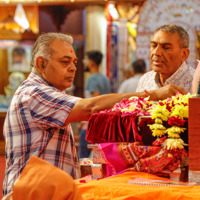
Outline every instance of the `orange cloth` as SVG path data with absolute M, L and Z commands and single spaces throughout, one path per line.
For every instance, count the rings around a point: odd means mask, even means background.
M 154 186 L 140 185 L 132 184 L 128 183 L 128 180 L 132 180 L 139 177 L 147 179 L 165 180 L 169 181 L 168 179 L 159 177 L 148 173 L 138 172 L 125 172 L 125 173 L 118 175 L 98 180 L 92 180 L 85 183 L 80 183 L 78 179 L 76 181 L 78 188 L 82 195 L 84 200 L 100 199 L 105 200 L 110 199 L 115 200 L 133 200 L 131 199 L 138 200 L 200 200 L 200 186 Z
M 63 171 L 58 168 L 39 158 L 32 156 L 27 163 L 13 189 L 13 200 L 51 200 L 78 200 L 82 199 L 81 195 L 72 177 Z

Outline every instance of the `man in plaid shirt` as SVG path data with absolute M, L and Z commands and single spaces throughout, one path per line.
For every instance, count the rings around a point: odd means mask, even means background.
M 121 100 L 133 96 L 145 97 L 147 92 L 134 93 L 128 94 L 110 94 L 84 99 L 68 95 L 63 91 L 70 87 L 75 77 L 77 59 L 72 44 L 73 40 L 72 37 L 61 33 L 46 33 L 39 36 L 35 43 L 33 48 L 31 61 L 32 71 L 29 76 L 19 87 L 14 95 L 6 116 L 4 127 L 4 135 L 6 143 L 6 164 L 5 177 L 3 185 L 3 190 L 4 196 L 12 190 L 15 183 L 27 162 L 31 156 L 36 156 L 41 158 L 70 174 L 74 178 L 80 178 L 80 170 L 71 127 L 69 122 L 81 121 L 85 121 L 89 119 L 90 115 L 101 110 L 108 109 Z M 185 93 L 185 90 L 174 85 L 170 85 L 155 91 L 147 91 L 152 100 L 164 99 L 177 93 L 178 92 Z

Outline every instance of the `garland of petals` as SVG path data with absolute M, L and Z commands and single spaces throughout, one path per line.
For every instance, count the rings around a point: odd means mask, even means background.
M 167 106 L 161 103 L 157 103 L 159 104 L 154 104 L 152 107 L 151 112 L 150 110 L 151 118 L 154 119 L 155 119 L 155 124 L 149 125 L 149 126 L 152 131 L 152 135 L 155 137 L 157 137 L 157 143 L 161 137 L 165 135 L 166 128 L 167 127 L 163 126 L 163 121 L 167 121 L 168 117 L 170 113 L 166 107 Z
M 148 98 L 136 97 L 134 96 L 128 99 L 123 99 L 120 103 L 116 103 L 111 109 L 102 111 L 100 113 L 113 112 L 117 111 L 122 113 L 122 117 L 131 115 L 144 116 L 151 116 L 151 118 L 155 120 L 155 123 L 149 126 L 151 130 L 154 137 L 157 137 L 156 141 L 154 141 L 153 145 L 161 145 L 170 152 L 174 152 L 182 149 L 188 144 L 184 144 L 184 141 L 180 138 L 180 134 L 185 132 L 186 128 L 183 127 L 188 117 L 188 105 L 189 99 L 193 96 L 189 93 L 185 96 L 177 92 L 177 95 L 167 99 L 154 103 Z M 172 127 L 166 128 L 163 124 L 164 120 Z
M 132 98 L 122 100 L 120 103 L 116 103 L 113 107 L 114 108 L 108 109 L 110 110 L 101 111 L 101 113 L 117 111 L 120 111 L 122 113 L 122 117 L 130 115 L 145 116 L 149 116 L 150 114 L 149 110 L 153 103 L 154 102 L 150 100 L 149 97 L 145 98 L 132 96 L 134 97 L 130 97 Z
M 180 138 L 180 134 L 186 130 L 187 129 L 183 127 L 186 121 L 185 119 L 188 118 L 188 104 L 189 98 L 193 96 L 192 95 L 188 93 L 187 95 L 183 95 L 179 93 L 177 95 L 162 101 L 160 101 L 152 107 L 151 111 L 150 111 L 152 119 L 155 119 L 155 124 L 151 125 L 149 125 L 153 136 L 157 136 L 157 142 L 153 143 L 155 144 L 159 143 L 159 140 L 167 133 L 168 137 L 162 142 L 162 146 L 169 151 L 178 149 L 182 149 L 188 144 L 185 144 L 183 140 Z M 167 121 L 168 123 L 171 127 L 166 129 L 162 124 L 163 121 Z

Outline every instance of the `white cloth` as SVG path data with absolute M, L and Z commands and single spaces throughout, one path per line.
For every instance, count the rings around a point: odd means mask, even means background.
M 195 70 L 193 67 L 189 66 L 184 62 L 176 71 L 176 72 L 169 77 L 165 82 L 164 85 L 174 84 L 179 86 L 183 88 L 188 92 L 192 93 L 192 82 Z M 159 75 L 158 73 L 153 71 L 149 71 L 142 76 L 138 84 L 137 90 L 135 91 L 140 92 L 146 90 L 154 90 L 159 88 L 162 87 L 159 80 Z
M 142 74 L 137 74 L 132 77 L 123 81 L 119 88 L 118 93 L 131 93 L 136 92 L 136 89 L 139 81 L 142 76 Z

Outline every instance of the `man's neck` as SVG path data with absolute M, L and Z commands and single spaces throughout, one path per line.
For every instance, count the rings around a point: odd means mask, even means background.
M 162 87 L 164 86 L 164 83 L 166 79 L 162 74 L 159 74 L 159 80 Z
M 163 74 L 159 73 L 159 80 L 162 87 L 165 86 L 165 81 L 171 76 L 173 75 L 171 74 Z
M 91 69 L 90 72 L 92 74 L 94 74 L 99 73 L 99 72 L 98 68 L 95 67 Z
M 159 73 L 159 80 L 162 87 L 165 86 L 165 82 L 172 74 L 171 75 L 167 74 L 163 74 Z
M 180 67 L 175 70 L 172 74 L 163 74 L 159 73 L 159 78 L 161 86 L 163 87 L 166 80 L 170 77 L 181 67 L 183 63 L 181 63 Z

